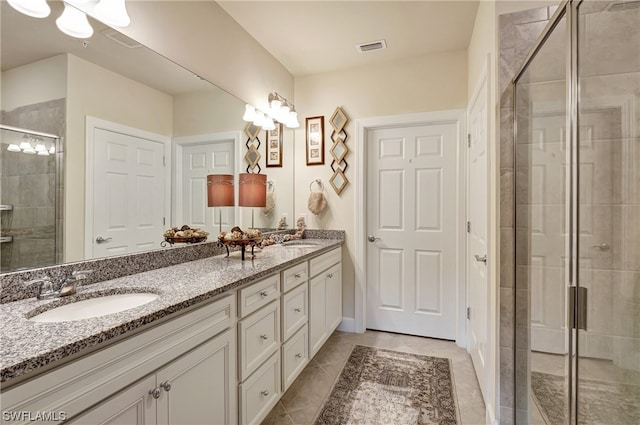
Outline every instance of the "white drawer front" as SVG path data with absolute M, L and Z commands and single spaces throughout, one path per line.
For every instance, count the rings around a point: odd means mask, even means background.
M 280 398 L 280 362 L 279 353 L 276 353 L 265 362 L 247 381 L 240 385 L 240 424 L 259 424 L 267 415 Z
M 282 349 L 283 377 L 283 392 L 286 391 L 307 364 L 309 360 L 308 347 L 308 337 L 307 326 L 305 325 L 288 341 L 284 344 Z
M 280 302 L 273 302 L 254 314 L 240 321 L 238 326 L 239 338 L 240 364 L 240 381 L 243 381 L 254 371 L 271 355 L 280 348 Z
M 279 298 L 280 294 L 280 278 L 279 274 L 276 274 L 239 290 L 239 317 L 244 317 L 255 311 L 274 300 Z
M 315 276 L 319 273 L 337 263 L 341 261 L 342 256 L 341 251 L 341 246 L 335 249 L 319 256 L 310 260 L 310 276 Z
M 308 284 L 306 282 L 293 290 L 283 295 L 282 300 L 282 329 L 283 341 L 285 341 L 297 331 L 302 325 L 306 324 L 308 317 Z
M 303 262 L 303 263 L 293 266 L 282 272 L 282 292 L 285 293 L 294 288 L 300 284 L 308 279 L 308 262 Z

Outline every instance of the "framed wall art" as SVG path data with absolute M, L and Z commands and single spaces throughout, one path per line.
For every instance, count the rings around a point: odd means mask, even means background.
M 275 130 L 266 130 L 266 167 L 282 167 L 282 155 L 283 124 L 277 122 Z
M 319 116 L 317 117 L 306 117 L 306 161 L 307 165 L 320 165 L 324 164 L 324 116 Z

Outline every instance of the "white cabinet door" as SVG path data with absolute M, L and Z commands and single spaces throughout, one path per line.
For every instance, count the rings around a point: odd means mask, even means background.
M 326 296 L 326 321 L 327 337 L 338 327 L 342 320 L 342 290 L 341 267 L 341 263 L 335 265 L 325 272 Z
M 69 422 L 76 425 L 156 425 L 156 407 L 154 399 L 149 392 L 154 389 L 156 385 L 155 375 L 151 375 L 135 384 L 131 387 L 117 394 L 93 409 Z
M 203 344 L 194 350 L 171 363 L 156 374 L 158 387 L 162 390 L 157 402 L 158 424 L 191 424 L 198 425 L 203 424 L 220 425 L 237 423 L 235 332 L 231 329 Z
M 310 280 L 309 285 L 309 343 L 310 359 L 314 356 L 324 343 L 327 331 L 326 322 L 326 289 L 325 276 L 322 274 Z

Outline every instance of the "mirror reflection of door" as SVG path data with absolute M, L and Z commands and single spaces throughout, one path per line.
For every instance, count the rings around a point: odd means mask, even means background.
M 210 174 L 234 174 L 234 140 L 224 140 L 184 147 L 182 153 L 182 194 L 176 205 L 177 209 L 176 221 L 172 224 L 179 227 L 184 224 L 205 229 L 210 235 L 208 240 L 214 240 L 219 231 L 220 219 L 219 209 L 222 208 L 222 230 L 233 228 L 235 207 L 221 207 L 209 208 L 207 200 L 207 181 L 206 176 Z
M 164 143 L 143 138 L 96 128 L 94 132 L 93 211 L 93 241 L 91 258 L 96 258 L 145 251 L 156 248 L 162 240 L 166 205 L 165 182 Z

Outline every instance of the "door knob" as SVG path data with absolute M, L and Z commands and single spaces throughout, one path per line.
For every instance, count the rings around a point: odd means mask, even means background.
M 103 236 L 99 236 L 95 239 L 96 243 L 100 244 L 105 243 L 113 239 L 111 237 L 105 238 L 101 237 Z
M 478 262 L 482 262 L 486 264 L 487 262 L 487 257 L 485 254 L 484 256 L 474 255 L 476 261 Z
M 609 244 L 603 243 L 599 245 L 595 245 L 591 247 L 596 248 L 597 248 L 601 250 L 602 251 L 608 251 L 610 248 Z
M 368 239 L 369 242 L 375 242 L 377 240 L 381 240 L 381 238 L 377 237 L 372 236 L 374 235 L 369 235 L 367 239 Z

